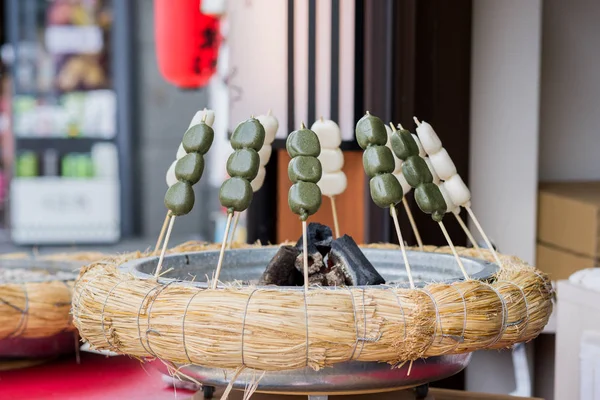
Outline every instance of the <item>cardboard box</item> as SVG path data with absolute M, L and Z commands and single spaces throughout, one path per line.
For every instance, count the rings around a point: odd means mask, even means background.
M 562 250 L 538 243 L 536 247 L 536 267 L 549 275 L 551 280 L 555 281 L 559 280 L 566 279 L 573 273 L 582 269 L 596 267 L 596 260 L 591 258 L 578 255 Z
M 600 182 L 563 182 L 559 183 L 540 183 L 538 205 L 538 240 L 540 244 L 546 245 L 578 255 L 594 259 L 600 259 Z
M 539 187 L 538 210 L 537 247 L 536 267 L 549 274 L 552 280 L 567 279 L 573 273 L 579 270 L 598 266 L 600 258 L 600 181 L 591 182 L 573 182 L 541 183 Z

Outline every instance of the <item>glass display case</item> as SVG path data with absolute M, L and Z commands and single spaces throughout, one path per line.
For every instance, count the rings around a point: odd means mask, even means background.
M 6 18 L 12 59 L 11 127 L 14 140 L 14 156 L 9 209 L 11 238 L 18 244 L 109 243 L 131 233 L 130 180 L 131 172 L 129 144 L 131 140 L 130 117 L 130 53 L 128 47 L 130 10 L 128 2 L 100 0 L 9 0 Z

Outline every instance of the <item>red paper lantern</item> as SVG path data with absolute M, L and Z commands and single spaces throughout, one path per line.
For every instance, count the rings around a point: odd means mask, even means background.
M 219 43 L 220 45 L 219 20 L 212 16 L 205 15 L 200 12 L 200 0 L 154 0 L 155 22 L 155 36 L 159 71 L 167 81 L 181 88 L 190 89 L 199 88 L 205 86 L 216 71 Z

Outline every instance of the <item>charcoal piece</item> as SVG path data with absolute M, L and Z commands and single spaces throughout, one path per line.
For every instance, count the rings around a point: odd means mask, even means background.
M 259 285 L 297 286 L 300 286 L 304 284 L 303 275 L 295 268 L 294 264 L 300 250 L 293 246 L 281 246 L 278 251 L 268 264 L 259 281 Z
M 315 251 L 311 248 L 314 246 L 320 253 L 323 256 L 327 255 L 330 250 L 331 244 L 333 237 L 332 230 L 327 226 L 318 223 L 310 222 L 307 227 L 307 241 L 310 255 Z M 302 251 L 303 245 L 303 237 L 300 237 L 297 242 L 296 246 Z
M 346 279 L 344 273 L 340 265 L 334 265 L 329 272 L 328 271 L 325 275 L 327 286 L 342 286 L 346 285 Z
M 327 282 L 325 274 L 318 272 L 320 273 L 316 273 L 309 276 L 309 285 L 313 285 L 326 286 Z
M 319 251 L 317 250 L 315 246 L 308 246 L 308 274 L 311 275 L 316 273 L 320 271 L 324 268 L 324 261 L 323 257 Z M 295 268 L 303 274 L 304 269 L 304 264 L 303 253 L 300 247 L 299 251 L 301 252 L 297 256 L 295 260 Z
M 365 256 L 358 246 L 350 236 L 345 235 L 332 241 L 331 248 L 327 261 L 333 265 L 338 265 L 342 270 L 346 278 L 346 285 L 358 286 L 361 285 L 378 285 L 386 282 L 379 274 Z

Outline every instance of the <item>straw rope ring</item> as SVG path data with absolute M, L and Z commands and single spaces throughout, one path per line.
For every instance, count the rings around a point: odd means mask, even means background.
M 545 275 L 515 257 L 500 255 L 504 266 L 484 281 L 474 279 L 443 283 L 425 283 L 414 290 L 401 285 L 327 287 L 312 286 L 309 291 L 273 286 L 257 286 L 235 283 L 225 283 L 216 289 L 207 288 L 203 282 L 169 281 L 140 278 L 123 266 L 132 258 L 117 257 L 90 265 L 80 276 L 74 291 L 73 320 L 85 340 L 95 349 L 117 348 L 117 352 L 137 357 L 157 357 L 174 365 L 192 364 L 210 368 L 237 369 L 241 367 L 265 371 L 297 369 L 307 366 L 316 370 L 342 362 L 384 362 L 393 365 L 422 358 L 470 352 L 480 349 L 507 348 L 518 342 L 531 340 L 539 334 L 547 322 L 552 305 L 552 289 Z M 457 248 L 462 257 L 475 257 L 473 249 Z M 103 317 L 110 321 L 110 331 L 103 332 Z M 435 254 L 450 253 L 449 248 L 435 248 Z M 362 247 L 389 248 L 394 245 L 374 245 Z M 482 250 L 485 258 L 492 257 L 489 252 Z M 120 300 L 106 302 L 107 297 Z M 188 244 L 185 251 L 195 250 Z M 104 335 L 110 336 L 108 345 Z

